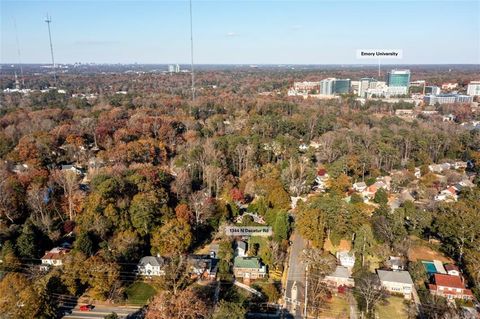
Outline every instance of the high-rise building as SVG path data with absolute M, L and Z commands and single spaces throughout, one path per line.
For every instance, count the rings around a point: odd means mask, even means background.
M 328 78 L 320 81 L 320 94 L 325 95 L 332 95 L 334 94 L 335 78 Z
M 387 79 L 387 85 L 390 87 L 404 87 L 408 88 L 410 83 L 410 70 L 390 70 L 392 71 L 388 72 Z
M 467 95 L 474 96 L 480 96 L 480 81 L 472 81 L 468 84 L 467 91 Z
M 350 92 L 350 87 L 351 83 L 350 79 L 335 79 L 334 84 L 334 88 L 333 90 L 335 94 L 345 94 Z
M 371 78 L 361 78 L 359 82 L 358 91 L 358 96 L 364 98 L 365 96 L 366 91 L 370 88 L 374 88 L 370 86 L 374 84 L 373 83 L 377 82 L 375 79 Z

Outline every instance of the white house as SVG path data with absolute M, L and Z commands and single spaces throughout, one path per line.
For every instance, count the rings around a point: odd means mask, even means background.
M 353 267 L 355 263 L 355 256 L 353 252 L 343 251 L 341 251 L 336 253 L 336 256 L 342 266 L 346 267 L 350 269 L 353 268 Z
M 412 297 L 412 293 L 414 288 L 414 284 L 409 273 L 406 271 L 395 271 L 377 270 L 378 275 L 382 286 L 388 291 L 392 293 L 396 293 L 403 294 L 405 299 L 409 299 Z
M 367 186 L 365 182 L 357 182 L 353 184 L 353 189 L 356 191 L 361 193 L 362 192 L 367 188 Z
M 448 264 L 444 266 L 444 267 L 448 275 L 455 276 L 460 276 L 460 272 L 458 267 L 452 264 Z
M 138 271 L 139 275 L 144 276 L 160 276 L 165 274 L 164 270 L 162 269 L 164 265 L 164 260 L 162 257 L 158 256 L 157 257 L 153 256 L 146 256 L 141 258 L 137 266 Z
M 63 264 L 63 259 L 65 256 L 70 250 L 71 249 L 60 247 L 56 247 L 49 251 L 46 251 L 44 256 L 41 259 L 41 264 L 40 269 L 43 270 L 47 270 L 51 267 L 62 266 Z

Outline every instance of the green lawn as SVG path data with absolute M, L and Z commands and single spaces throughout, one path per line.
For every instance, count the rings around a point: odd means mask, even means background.
M 406 306 L 402 297 L 392 296 L 387 299 L 388 305 L 381 304 L 377 305 L 377 314 L 379 319 L 385 319 L 394 318 L 403 319 L 408 317 L 406 310 Z
M 127 300 L 126 302 L 130 304 L 135 304 L 142 305 L 147 303 L 148 299 L 155 295 L 156 291 L 152 286 L 146 283 L 142 282 L 137 282 L 129 286 L 126 290 Z

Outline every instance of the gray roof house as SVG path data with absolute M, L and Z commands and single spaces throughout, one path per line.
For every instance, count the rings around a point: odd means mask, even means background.
M 333 286 L 338 288 L 339 286 L 354 287 L 355 285 L 353 278 L 350 276 L 351 272 L 350 271 L 347 267 L 343 266 L 337 266 L 334 272 L 324 277 L 323 283 L 324 281 L 327 285 L 332 286 Z
M 162 269 L 164 265 L 164 260 L 162 257 L 158 256 L 146 256 L 141 258 L 137 266 L 138 271 L 139 275 L 144 276 L 159 276 L 164 275 L 164 270 Z
M 405 299 L 410 299 L 414 288 L 414 284 L 410 275 L 408 271 L 397 271 L 377 270 L 378 275 L 382 286 L 388 291 L 392 293 L 403 294 Z

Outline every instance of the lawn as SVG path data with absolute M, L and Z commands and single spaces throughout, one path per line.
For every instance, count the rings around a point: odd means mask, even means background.
M 350 307 L 345 295 L 338 295 L 337 296 L 333 296 L 331 300 L 327 304 L 329 308 L 321 312 L 318 318 L 326 319 L 328 318 L 345 319 L 349 318 L 350 312 Z
M 127 300 L 125 301 L 130 304 L 142 305 L 147 303 L 148 300 L 154 295 L 155 295 L 156 291 L 152 286 L 146 283 L 142 282 L 136 282 L 126 289 Z
M 403 319 L 408 317 L 406 310 L 406 306 L 402 297 L 392 296 L 387 299 L 388 303 L 385 305 L 380 303 L 377 307 L 377 315 L 379 319 L 385 319 L 394 318 Z

